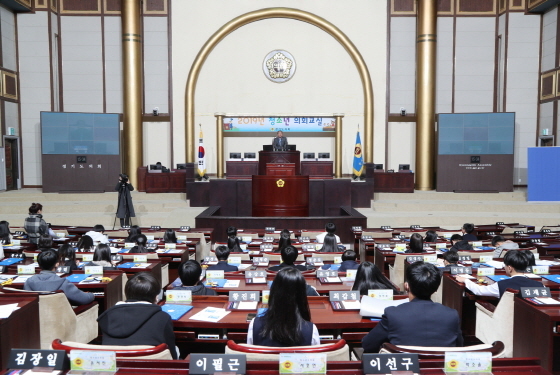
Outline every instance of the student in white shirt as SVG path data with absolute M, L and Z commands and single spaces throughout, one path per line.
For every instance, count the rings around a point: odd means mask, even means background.
M 326 224 L 325 229 L 326 232 L 320 234 L 316 236 L 316 241 L 319 243 L 323 243 L 324 241 L 325 236 L 330 233 L 334 235 L 334 233 L 336 230 L 336 226 L 335 224 L 330 222 Z M 336 242 L 339 243 L 341 242 L 339 236 L 335 235 L 336 239 Z
M 85 235 L 87 235 L 93 239 L 95 245 L 96 244 L 101 243 L 105 244 L 109 243 L 109 239 L 108 238 L 104 233 L 104 226 L 100 224 L 98 224 L 94 226 L 92 231 L 88 231 Z

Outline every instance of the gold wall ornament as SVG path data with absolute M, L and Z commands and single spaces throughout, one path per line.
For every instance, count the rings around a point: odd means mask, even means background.
M 277 187 L 281 188 L 284 187 L 285 183 L 285 181 L 281 179 L 277 180 Z
M 284 83 L 291 79 L 295 73 L 296 67 L 295 59 L 289 52 L 282 50 L 274 50 L 267 54 L 263 62 L 263 70 L 266 77 L 273 82 L 278 83 Z
M 187 163 L 194 163 L 196 158 L 195 137 L 195 94 L 197 81 L 201 70 L 206 60 L 215 47 L 227 36 L 241 27 L 253 22 L 267 19 L 280 18 L 286 18 L 306 22 L 315 26 L 326 32 L 342 45 L 353 61 L 361 79 L 364 103 L 364 136 L 363 143 L 365 163 L 373 163 L 374 129 L 373 125 L 374 111 L 374 99 L 371 78 L 366 64 L 358 49 L 344 33 L 333 24 L 323 18 L 316 15 L 299 9 L 279 7 L 274 8 L 266 8 L 246 13 L 239 16 L 226 23 L 209 38 L 200 50 L 192 64 L 188 77 L 185 90 L 185 159 Z

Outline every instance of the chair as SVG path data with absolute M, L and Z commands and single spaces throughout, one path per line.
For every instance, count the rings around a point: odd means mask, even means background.
M 98 337 L 98 328 L 97 319 L 99 312 L 99 307 L 97 302 L 93 301 L 92 303 L 72 308 L 66 296 L 62 291 L 50 292 L 27 291 L 11 288 L 4 287 L 1 292 L 10 293 L 31 293 L 39 296 L 39 307 L 40 335 L 41 349 L 50 349 L 51 341 L 58 338 L 74 341 L 81 343 L 87 343 Z
M 514 303 L 515 291 L 508 289 L 502 296 L 499 302 L 496 306 L 484 301 L 479 301 L 475 304 L 477 309 L 476 312 L 476 321 L 475 336 L 484 343 L 489 344 L 495 341 L 500 341 L 504 343 L 505 347 L 505 357 L 512 357 L 513 353 L 513 343 Z
M 262 256 L 269 258 L 269 261 L 272 262 L 277 261 L 282 262 L 281 255 L 280 253 L 266 253 Z M 305 261 L 305 257 L 303 253 L 300 253 L 296 259 L 296 262 L 301 262 Z
M 341 257 L 343 253 L 344 252 L 315 252 L 317 253 L 313 253 L 312 257 L 318 257 L 322 259 L 324 261 L 322 262 L 329 261 L 334 261 L 335 257 Z
M 366 236 L 370 236 L 375 239 L 384 238 L 392 238 L 393 236 L 393 232 L 391 231 L 385 231 L 383 232 L 362 232 L 362 237 Z
M 115 351 L 117 359 L 124 358 L 144 359 L 161 360 L 173 360 L 168 345 L 164 343 L 156 346 L 144 345 L 121 346 L 117 345 L 92 345 L 69 341 L 63 342 L 59 339 L 54 339 L 51 344 L 53 350 L 65 350 L 68 354 L 72 350 L 78 349 L 79 350 Z
M 119 254 L 123 256 L 123 260 L 133 260 L 135 255 L 145 255 L 147 260 L 158 260 L 159 258 L 158 254 L 156 253 L 122 253 L 124 254 Z
M 418 353 L 419 359 L 431 359 L 444 357 L 446 352 L 491 352 L 493 358 L 499 358 L 504 357 L 505 347 L 503 343 L 499 341 L 497 341 L 490 344 L 483 344 L 464 347 L 433 347 L 411 346 L 399 346 L 388 343 L 384 343 L 379 353 Z
M 425 253 L 405 253 L 403 254 L 396 254 L 394 264 L 393 266 L 389 265 L 389 273 L 390 279 L 400 290 L 404 290 L 404 274 L 406 257 L 409 256 L 421 255 L 425 255 Z
M 334 343 L 309 346 L 281 347 L 272 347 L 243 344 L 238 344 L 231 340 L 228 341 L 225 351 L 225 354 L 245 354 L 247 357 L 247 361 L 278 361 L 281 353 L 327 353 L 327 361 L 349 361 L 349 348 L 345 340 L 341 339 Z

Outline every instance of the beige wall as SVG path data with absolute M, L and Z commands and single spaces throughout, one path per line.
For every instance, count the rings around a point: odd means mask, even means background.
M 255 22 L 238 29 L 223 40 L 208 58 L 199 78 L 196 93 L 195 118 L 197 137 L 199 122 L 203 127 L 207 160 L 208 173 L 216 172 L 215 145 L 215 112 L 247 114 L 323 114 L 344 113 L 343 146 L 343 173 L 350 173 L 356 133 L 359 123 L 363 140 L 363 98 L 361 81 L 354 64 L 346 51 L 329 35 L 313 25 L 299 21 L 284 19 L 272 19 Z M 310 0 L 272 1 L 245 0 L 232 2 L 208 0 L 203 3 L 172 0 L 172 44 L 174 139 L 174 159 L 177 163 L 185 161 L 184 132 L 184 94 L 187 77 L 194 58 L 207 39 L 225 23 L 246 12 L 273 6 L 293 7 L 319 15 L 334 24 L 352 40 L 368 65 L 374 90 L 375 128 L 374 159 L 380 160 L 384 157 L 386 104 L 386 46 L 387 26 L 386 1 L 355 0 L 351 3 L 329 0 L 319 2 Z M 294 56 L 297 66 L 296 74 L 289 82 L 281 84 L 272 83 L 263 74 L 261 65 L 266 54 L 275 49 L 285 49 Z M 227 138 L 225 144 L 226 158 L 228 152 L 260 151 L 263 143 L 270 143 L 270 136 L 259 138 Z M 334 152 L 334 140 L 329 138 L 291 138 L 290 143 L 296 144 L 301 152 Z

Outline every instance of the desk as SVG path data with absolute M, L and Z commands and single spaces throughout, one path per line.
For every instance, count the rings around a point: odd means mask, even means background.
M 173 170 L 168 173 L 153 173 L 148 171 L 145 176 L 145 185 L 146 193 L 182 193 L 186 191 L 186 170 Z
M 18 303 L 19 310 L 14 311 L 7 319 L 0 319 L 0 370 L 6 369 L 11 348 L 21 348 L 40 349 L 39 324 L 39 300 L 37 296 L 21 297 L 15 297 L 8 294 L 0 294 L 0 305 Z
M 309 214 L 309 176 L 253 176 L 252 181 L 252 216 L 257 217 L 264 217 L 268 216 L 277 217 L 307 217 Z
M 414 173 L 410 172 L 398 172 L 394 173 L 382 172 L 375 172 L 372 177 L 374 181 L 374 192 L 410 193 L 414 193 Z
M 311 179 L 333 179 L 333 161 L 307 161 L 303 160 L 305 161 L 301 161 L 301 175 L 309 175 Z
M 259 164 L 258 175 L 266 175 L 266 165 L 269 163 L 295 163 L 295 174 L 300 176 L 300 151 L 259 151 Z
M 226 179 L 250 179 L 252 175 L 258 175 L 259 161 L 226 161 Z

